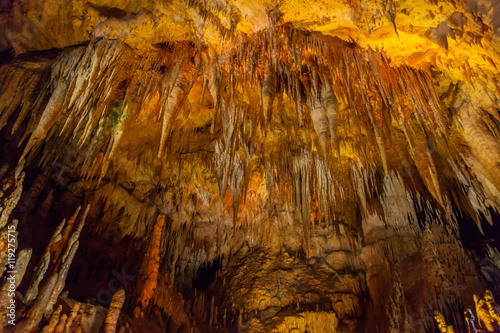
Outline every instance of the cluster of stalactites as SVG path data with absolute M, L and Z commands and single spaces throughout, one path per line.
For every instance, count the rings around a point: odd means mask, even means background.
M 9 118 L 22 106 L 11 130 L 15 132 L 26 117 L 30 117 L 22 141 L 26 143 L 20 162 L 32 159 L 43 145 L 41 164 L 50 163 L 67 153 L 67 143 L 70 138 L 85 154 L 77 161 L 79 174 L 86 179 L 103 178 L 122 140 L 132 129 L 141 112 L 155 112 L 160 134 L 157 155 L 161 160 L 171 157 L 167 148 L 175 122 L 181 110 L 189 112 L 198 107 L 186 102 L 193 86 L 201 77 L 202 85 L 201 106 L 205 94 L 210 93 L 213 100 L 213 129 L 220 123 L 222 128 L 213 159 L 221 196 L 228 190 L 232 193 L 235 220 L 241 196 L 245 197 L 248 180 L 254 167 L 251 156 L 258 153 L 260 162 L 265 171 L 271 201 L 278 169 L 283 178 L 292 179 L 299 173 L 301 182 L 292 182 L 295 200 L 300 197 L 301 214 L 304 224 L 311 197 L 318 201 L 324 216 L 333 216 L 334 194 L 355 193 L 353 175 L 345 166 L 353 163 L 352 157 L 344 152 L 349 144 L 363 167 L 377 166 L 383 176 L 389 178 L 391 170 L 397 170 L 398 176 L 409 176 L 415 190 L 430 194 L 439 205 L 447 209 L 450 195 L 444 191 L 436 164 L 436 142 L 447 134 L 449 120 L 442 116 L 429 69 L 417 70 L 406 66 L 392 67 L 383 52 L 362 49 L 357 45 L 321 35 L 299 31 L 286 24 L 273 27 L 246 38 L 233 41 L 233 47 L 221 53 L 187 43 L 163 46 L 140 52 L 114 40 L 95 40 L 84 46 L 64 51 L 50 64 L 45 60 L 23 63 L 17 60 L 0 68 L 7 79 L 2 82 L 0 101 L 0 127 L 5 127 Z M 292 135 L 299 136 L 300 132 L 314 138 L 312 142 L 266 141 L 268 137 Z M 445 149 L 440 159 L 450 161 L 447 167 L 452 168 L 457 164 Z M 415 168 L 426 189 L 417 189 L 414 183 Z M 286 154 L 305 155 L 300 162 L 290 162 Z M 358 138 L 347 138 L 350 126 L 356 127 Z M 313 183 L 307 183 L 314 169 L 317 174 Z M 398 156 L 393 156 L 396 148 L 402 150 Z M 383 188 L 383 181 L 374 185 Z

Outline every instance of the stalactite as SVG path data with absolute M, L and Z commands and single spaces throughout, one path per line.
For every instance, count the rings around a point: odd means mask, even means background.
M 313 100 L 309 99 L 307 105 L 311 111 L 310 115 L 315 131 L 318 136 L 322 154 L 326 157 L 328 155 L 327 146 L 327 133 L 329 124 L 325 109 L 318 96 Z
M 310 152 L 302 148 L 300 154 L 293 162 L 294 186 L 294 195 L 296 202 L 296 206 L 302 222 L 304 237 L 306 246 L 305 251 L 308 256 L 310 253 L 310 216 L 309 214 L 311 201 L 310 186 L 310 165 L 308 164 L 310 159 Z
M 20 161 L 25 160 L 24 159 L 30 151 L 38 148 L 41 144 L 47 135 L 52 125 L 62 108 L 65 95 L 68 89 L 69 85 L 67 81 L 62 79 L 57 82 L 55 89 L 43 113 L 37 126 L 34 130 L 20 158 Z
M 129 106 L 127 103 L 126 98 L 122 107 L 121 114 L 117 122 L 112 131 L 110 142 L 102 163 L 100 175 L 99 180 L 103 178 L 108 170 L 109 164 L 117 149 L 123 137 L 126 125 L 127 120 L 131 111 L 129 110 Z
M 169 90 L 165 99 L 163 109 L 161 113 L 163 117 L 160 143 L 160 147 L 158 153 L 158 159 L 162 156 L 167 138 L 167 132 L 169 129 L 169 124 L 172 120 L 172 113 L 182 106 L 182 104 L 190 90 L 197 77 L 197 73 L 194 75 L 192 64 L 187 62 L 185 64 L 182 57 L 178 60 L 174 72 L 170 79 Z
M 328 120 L 331 137 L 332 140 L 337 152 L 337 157 L 340 165 L 341 164 L 340 155 L 340 148 L 337 143 L 336 136 L 336 128 L 338 109 L 338 102 L 336 97 L 331 87 L 328 79 L 324 77 L 324 80 L 321 91 L 321 96 L 322 102 L 326 111 L 326 115 Z

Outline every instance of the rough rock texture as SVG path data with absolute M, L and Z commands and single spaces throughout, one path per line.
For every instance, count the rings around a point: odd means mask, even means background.
M 0 3 L 0 248 L 6 250 L 9 226 L 17 226 L 19 248 L 33 248 L 32 258 L 15 296 L 19 330 L 71 331 L 274 332 L 410 332 L 494 330 L 499 323 L 494 296 L 500 296 L 499 214 L 500 202 L 500 55 L 500 2 L 496 0 L 267 1 L 201 0 L 142 1 L 107 0 L 96 3 L 84 0 L 12 1 Z M 0 253 L 2 264 L 8 263 L 7 253 Z

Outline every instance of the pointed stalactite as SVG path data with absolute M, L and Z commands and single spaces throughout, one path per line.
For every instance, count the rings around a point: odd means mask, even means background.
M 220 143 L 216 149 L 219 148 L 219 153 L 213 157 L 217 159 L 215 162 L 222 168 L 218 172 L 220 176 L 219 185 L 219 189 L 221 198 L 225 197 L 225 195 L 229 185 L 232 189 L 234 194 L 239 196 L 240 191 L 239 188 L 244 173 L 242 164 L 239 156 L 233 155 L 235 142 L 236 130 L 242 117 L 242 110 L 237 108 L 234 104 L 227 106 L 224 100 L 221 112 L 222 118 L 222 127 L 223 143 Z
M 296 103 L 297 113 L 299 124 L 300 125 L 302 125 L 303 117 L 302 101 L 300 80 L 297 76 L 295 79 L 295 91 L 296 99 L 295 97 Z
M 245 170 L 244 169 L 244 165 L 239 155 L 235 154 L 233 158 L 229 172 L 229 176 L 228 187 L 233 199 L 232 207 L 233 209 L 233 226 L 236 226 L 237 216 L 239 208 L 240 199 L 240 195 L 242 190 L 242 183 L 244 175 Z
M 106 118 L 102 117 L 99 121 L 96 131 L 92 138 L 86 153 L 85 158 L 82 169 L 81 176 L 85 176 L 86 179 L 92 178 L 96 172 L 97 168 L 101 167 L 102 161 L 105 155 L 101 151 L 105 135 L 105 130 Z
M 326 113 L 324 106 L 318 95 L 314 100 L 313 97 L 308 98 L 308 106 L 310 110 L 310 115 L 313 126 L 315 131 L 318 136 L 319 142 L 323 156 L 326 158 L 328 154 L 327 147 L 327 133 L 329 125 L 328 119 Z
M 340 165 L 341 165 L 340 152 L 340 148 L 337 142 L 336 137 L 336 132 L 338 109 L 338 102 L 336 97 L 331 87 L 328 79 L 324 77 L 324 82 L 322 86 L 321 93 L 321 97 L 326 113 L 327 118 L 328 120 L 331 137 L 332 140 L 337 153 L 337 157 Z
M 125 301 L 125 292 L 122 288 L 114 294 L 107 313 L 106 315 L 104 327 L 104 333 L 116 333 L 116 327 L 121 310 Z
M 50 62 L 44 61 L 32 61 L 25 69 L 14 62 L 10 65 L 3 66 L 1 70 L 0 75 L 4 79 L 0 87 L 1 96 L 0 97 L 0 130 L 6 126 L 9 119 L 17 109 L 22 108 L 14 125 L 13 130 L 14 132 L 18 125 L 22 121 L 31 110 L 38 110 L 40 103 L 49 91 L 47 80 L 48 69 L 50 66 Z
M 160 246 L 163 230 L 165 223 L 165 215 L 161 214 L 157 218 L 150 240 L 149 250 L 146 258 L 145 277 L 144 284 L 137 302 L 137 306 L 133 314 L 138 318 L 140 314 L 149 304 L 151 298 L 157 286 L 158 280 L 158 273 L 160 262 Z
M 295 202 L 295 206 L 298 211 L 296 212 L 302 223 L 305 245 L 304 251 L 308 257 L 310 254 L 310 210 L 311 202 L 310 179 L 310 152 L 303 148 L 302 148 L 300 153 L 293 161 L 293 176 L 294 182 L 293 186 Z
M 274 169 L 271 163 L 270 162 L 266 162 L 265 167 L 265 175 L 266 187 L 268 198 L 268 202 L 270 207 L 273 207 L 274 203 L 275 186 L 274 173 Z
M 166 94 L 161 106 L 160 115 L 162 118 L 162 126 L 159 151 L 158 152 L 158 158 L 161 158 L 164 151 L 167 138 L 168 128 L 172 113 L 180 101 L 183 97 L 182 94 L 185 93 L 185 81 L 186 79 L 183 67 L 185 66 L 183 56 L 177 60 L 175 68 L 170 76 Z
M 64 79 L 60 78 L 44 111 L 35 129 L 31 135 L 29 140 L 19 160 L 23 161 L 29 152 L 38 148 L 43 142 L 61 110 L 62 106 L 68 86 L 68 82 Z
M 222 83 L 223 79 L 221 70 L 219 69 L 217 64 L 215 64 L 213 58 L 208 68 L 208 88 L 214 102 L 214 109 L 215 113 L 213 118 L 210 132 L 212 133 L 214 132 L 215 122 L 216 117 L 219 113 L 221 106 L 221 91 Z
M 100 180 L 105 176 L 112 158 L 115 154 L 123 138 L 127 124 L 126 123 L 130 113 L 129 106 L 126 100 L 122 103 L 126 104 L 122 108 L 120 117 L 117 122 L 112 131 L 110 143 L 102 163 L 99 179 Z
M 267 63 L 264 73 L 264 79 L 262 92 L 262 96 L 263 110 L 266 126 L 272 126 L 272 115 L 273 107 L 272 109 L 273 102 L 276 96 L 276 74 L 272 68 L 271 63 Z

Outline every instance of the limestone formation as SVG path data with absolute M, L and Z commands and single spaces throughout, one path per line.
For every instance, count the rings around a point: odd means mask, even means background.
M 500 329 L 500 288 L 500 0 L 325 0 L 173 0 L 167 1 L 9 0 L 0 2 L 0 278 L 7 278 L 9 266 L 16 264 L 15 296 L 3 285 L 0 290 L 0 313 L 15 300 L 16 326 L 3 321 L 0 330 L 60 332 L 431 332 L 492 331 Z

